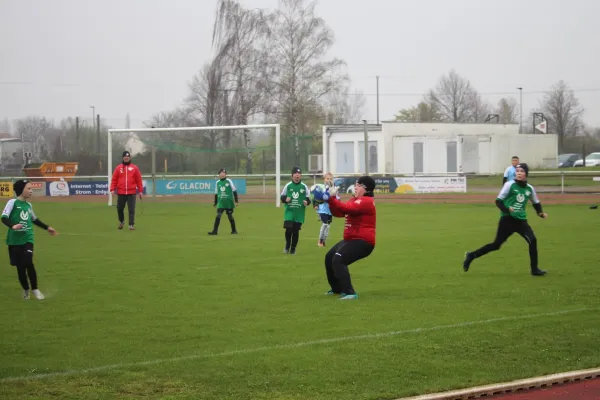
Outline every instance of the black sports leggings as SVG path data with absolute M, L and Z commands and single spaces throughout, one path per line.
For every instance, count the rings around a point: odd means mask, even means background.
M 354 240 L 348 241 L 342 240 L 331 248 L 325 257 L 325 266 L 327 278 L 333 293 L 356 294 L 351 283 L 351 278 L 348 267 L 351 264 L 370 255 L 374 249 L 374 246 L 367 242 L 362 240 Z

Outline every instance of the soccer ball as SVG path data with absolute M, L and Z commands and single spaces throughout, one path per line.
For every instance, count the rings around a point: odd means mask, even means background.
M 312 203 L 316 205 L 318 205 L 324 203 L 322 197 L 326 190 L 326 188 L 324 184 L 316 184 L 310 187 L 310 198 Z

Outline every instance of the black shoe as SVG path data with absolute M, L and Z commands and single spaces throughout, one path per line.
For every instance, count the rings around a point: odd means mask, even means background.
M 230 233 L 232 234 L 237 234 L 239 233 L 235 230 Z
M 215 231 L 211 232 L 208 232 L 208 235 L 217 235 L 217 232 L 213 232 Z
M 538 268 L 531 270 L 531 275 L 536 276 L 543 276 L 547 273 L 545 272 L 547 271 L 541 270 Z
M 466 251 L 465 256 L 463 263 L 463 268 L 466 273 L 469 270 L 470 266 L 470 265 L 474 259 L 474 258 L 471 253 L 467 252 Z
M 291 249 L 289 252 L 290 255 L 295 255 L 296 253 L 296 249 Z

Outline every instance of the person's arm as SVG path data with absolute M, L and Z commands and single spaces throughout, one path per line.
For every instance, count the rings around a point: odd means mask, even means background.
M 136 185 L 138 189 L 140 197 L 143 193 L 143 189 L 144 190 L 143 186 L 143 182 L 141 172 L 139 168 L 139 167 L 136 166 L 136 173 L 135 175 Z
M 533 186 L 529 186 L 532 192 L 530 199 L 534 208 L 535 209 L 538 216 L 543 218 L 545 215 L 541 203 Z
M 281 202 L 285 204 L 287 199 L 287 190 L 289 183 L 285 185 L 280 195 L 280 198 Z
M 305 196 L 306 206 L 310 205 L 311 204 L 310 195 L 310 191 L 307 185 L 305 184 L 303 184 L 305 188 Z
M 10 221 L 10 215 L 13 209 L 14 205 L 14 199 L 10 199 L 6 204 L 1 216 L 2 223 L 10 229 L 12 229 L 13 226 Z
M 231 187 L 234 198 L 235 203 L 238 204 L 239 202 L 239 200 L 237 190 L 232 180 L 230 179 L 228 179 L 230 186 Z
M 116 190 L 118 181 L 118 174 L 119 166 L 117 166 L 114 171 L 112 177 L 110 185 L 110 192 L 114 192 Z
M 510 213 L 510 210 L 505 206 L 503 202 L 506 198 L 510 192 L 511 183 L 505 182 L 503 186 L 495 201 L 496 206 L 503 212 L 506 213 Z
M 503 186 L 508 180 L 509 171 L 511 167 L 507 167 L 504 173 L 503 180 Z
M 335 197 L 330 197 L 329 202 L 330 210 L 334 216 L 355 215 L 366 214 L 370 214 L 373 209 L 373 203 L 369 201 L 360 199 L 353 201 L 349 201 L 345 203 L 342 202 Z

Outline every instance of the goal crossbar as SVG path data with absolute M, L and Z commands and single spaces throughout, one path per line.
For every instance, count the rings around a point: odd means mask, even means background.
M 242 125 L 220 126 L 188 127 L 160 128 L 109 129 L 107 134 L 108 146 L 107 177 L 109 185 L 112 178 L 113 166 L 111 161 L 113 156 L 112 147 L 112 135 L 115 133 L 139 133 L 162 132 L 193 131 L 222 130 L 273 128 L 275 129 L 275 154 L 276 166 L 275 171 L 276 185 L 275 202 L 277 207 L 281 206 L 280 193 L 281 189 L 280 174 L 281 164 L 280 160 L 281 154 L 281 146 L 280 139 L 281 133 L 280 128 L 280 124 L 258 124 L 256 125 Z M 108 205 L 112 207 L 112 194 L 109 189 L 108 194 Z

